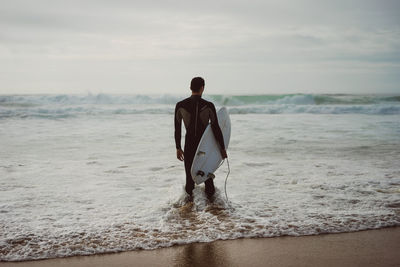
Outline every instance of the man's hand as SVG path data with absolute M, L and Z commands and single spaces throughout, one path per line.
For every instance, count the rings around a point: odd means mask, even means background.
M 178 160 L 183 161 L 184 159 L 184 151 L 183 153 L 182 149 L 177 149 L 177 158 Z
M 221 153 L 222 159 L 224 159 L 228 157 L 225 149 L 224 149 L 220 151 L 222 152 Z

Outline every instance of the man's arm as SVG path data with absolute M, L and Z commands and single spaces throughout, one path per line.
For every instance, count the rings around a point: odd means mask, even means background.
M 227 158 L 227 156 L 225 148 L 224 141 L 221 129 L 220 129 L 217 116 L 216 111 L 214 104 L 211 103 L 211 108 L 212 112 L 210 118 L 211 122 L 211 126 L 215 137 L 220 146 L 221 154 L 222 158 Z
M 182 117 L 179 113 L 178 115 L 178 103 L 175 108 L 174 122 L 174 126 L 175 130 L 174 135 L 176 145 L 177 153 L 177 158 L 182 161 L 184 160 L 183 152 L 181 148 L 181 127 Z

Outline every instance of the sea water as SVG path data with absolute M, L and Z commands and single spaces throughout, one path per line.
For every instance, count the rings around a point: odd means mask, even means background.
M 0 261 L 16 261 L 166 247 L 178 244 L 250 237 L 298 236 L 355 231 L 400 225 L 400 97 L 377 95 L 296 95 L 235 96 L 203 96 L 218 106 L 226 106 L 231 115 L 232 133 L 228 151 L 230 170 L 226 188 L 229 201 L 225 198 L 224 183 L 228 171 L 226 163 L 217 170 L 215 181 L 217 190 L 214 202 L 210 203 L 205 196 L 203 185 L 197 186 L 194 191 L 194 203 L 186 203 L 184 190 L 185 176 L 183 163 L 177 160 L 173 135 L 174 104 L 185 96 L 107 95 L 19 95 L 0 96 Z

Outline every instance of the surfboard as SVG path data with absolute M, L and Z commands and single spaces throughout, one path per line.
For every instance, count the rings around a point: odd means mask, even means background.
M 214 172 L 217 170 L 223 160 L 220 151 L 220 147 L 214 135 L 210 123 L 206 128 L 204 132 L 200 141 L 194 157 L 191 169 L 192 178 L 196 184 L 200 184 L 210 178 L 215 178 Z M 231 123 L 229 115 L 227 109 L 223 106 L 217 113 L 218 122 L 221 129 L 224 141 L 225 149 L 227 150 L 229 144 L 231 131 Z

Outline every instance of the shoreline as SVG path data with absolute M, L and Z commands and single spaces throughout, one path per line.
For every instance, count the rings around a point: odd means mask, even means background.
M 289 236 L 266 238 L 260 238 L 225 240 L 220 240 L 208 243 L 194 243 L 151 250 L 142 250 L 84 256 L 73 256 L 69 257 L 15 262 L 0 262 L 0 266 L 9 267 L 41 266 L 45 267 L 56 266 L 109 266 L 113 265 L 120 266 L 206 266 L 210 267 L 217 266 L 352 266 L 400 266 L 400 227 L 391 227 L 374 230 L 368 230 L 346 233 L 340 233 L 293 237 Z

